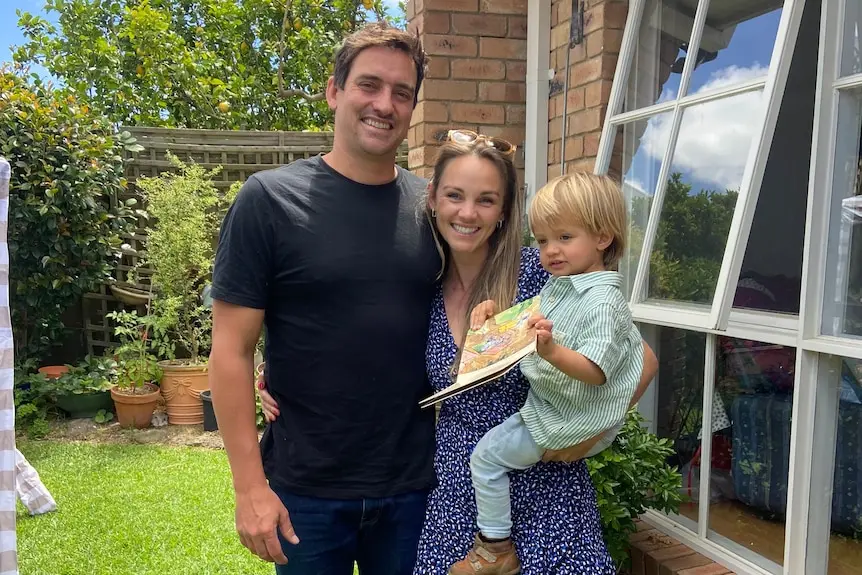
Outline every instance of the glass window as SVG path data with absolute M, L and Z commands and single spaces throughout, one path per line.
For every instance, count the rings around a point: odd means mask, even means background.
M 748 0 L 744 2 L 729 2 L 725 0 L 710 2 L 698 53 L 698 60 L 690 81 L 690 94 L 726 87 L 766 76 L 769 66 L 781 16 L 783 0 Z
M 622 188 L 628 208 L 628 243 L 626 253 L 620 263 L 619 270 L 623 276 L 626 296 L 630 297 L 640 258 L 652 200 L 657 186 L 663 153 L 656 145 L 642 146 L 644 133 L 653 133 L 657 126 L 665 126 L 671 123 L 673 112 L 666 112 L 653 117 L 622 125 L 623 143 L 622 157 L 623 167 Z
M 702 432 L 706 334 L 679 329 L 658 327 L 651 340 L 659 361 L 655 402 L 655 435 L 671 440 L 675 451 L 668 462 L 681 470 L 684 501 L 676 519 L 696 532 L 699 520 L 700 486 L 706 475 L 701 455 L 705 440 L 711 444 L 708 495 L 709 515 L 708 538 L 768 568 L 769 563 L 779 564 L 783 562 L 796 349 L 789 347 L 727 337 L 718 337 L 715 352 L 715 379 L 711 415 L 711 437 L 704 439 Z
M 765 170 L 759 192 L 758 201 L 733 302 L 734 307 L 798 315 L 802 278 L 803 243 L 806 219 L 808 184 L 815 100 L 819 28 L 820 3 L 806 3 L 788 77 Z
M 687 501 L 680 506 L 680 519 L 692 529 L 697 530 L 700 466 L 696 464 L 699 451 L 703 411 L 704 365 L 706 345 L 706 334 L 663 327 L 657 329 L 657 336 L 653 346 L 659 361 L 655 423 L 656 435 L 671 440 L 675 452 L 668 463 L 678 467 L 682 475 L 682 492 Z
M 716 354 L 716 372 L 712 427 L 712 470 L 710 481 L 709 537 L 746 555 L 753 552 L 777 564 L 783 563 L 793 395 L 796 349 L 788 347 L 719 336 Z
M 650 106 L 656 103 L 675 99 L 679 90 L 682 68 L 679 62 L 685 53 L 681 48 L 689 42 L 694 15 L 694 6 L 683 13 L 670 6 L 669 2 L 658 0 L 649 0 L 645 3 L 637 44 L 630 69 L 628 86 L 624 106 L 625 112 Z
M 744 2 L 712 1 L 709 6 L 705 25 L 697 52 L 690 54 L 690 38 L 697 8 L 697 0 L 646 0 L 634 56 L 632 62 L 624 106 L 624 112 L 675 99 L 686 94 L 680 94 L 681 78 L 686 59 L 696 57 L 688 92 L 692 94 L 720 89 L 751 80 L 765 77 L 769 67 L 782 11 L 783 0 L 748 0 Z
M 656 238 L 651 255 L 648 292 L 651 298 L 711 305 L 726 245 L 730 226 L 750 148 L 762 122 L 763 108 L 762 91 L 754 91 L 691 106 L 685 109 L 675 147 Z M 662 125 L 644 135 L 645 146 L 650 146 L 652 140 L 660 150 L 670 134 L 670 125 Z
M 826 287 L 823 306 L 822 333 L 826 335 L 862 339 L 862 179 L 859 174 L 862 169 L 862 152 L 860 148 L 860 130 L 862 126 L 862 99 L 859 92 L 842 92 L 839 98 L 838 111 L 838 128 L 834 159 L 834 171 L 831 201 L 829 207 L 829 233 L 827 254 Z
M 859 572 L 859 566 L 862 561 L 862 469 L 862 361 L 849 358 L 833 358 L 836 369 L 829 376 L 839 379 L 839 396 L 834 469 L 833 476 L 828 575 L 851 575 Z
M 844 5 L 845 9 L 844 18 L 844 30 L 842 48 L 842 55 L 840 71 L 842 77 L 862 73 L 862 5 L 856 0 L 845 0 Z

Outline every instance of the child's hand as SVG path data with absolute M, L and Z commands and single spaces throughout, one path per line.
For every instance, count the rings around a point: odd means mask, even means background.
M 532 327 L 536 329 L 537 341 L 537 353 L 546 360 L 551 356 L 556 346 L 552 334 L 553 323 L 545 318 L 542 314 L 534 314 L 528 321 L 528 328 Z
M 471 329 L 474 330 L 481 328 L 484 323 L 490 318 L 494 316 L 496 312 L 496 306 L 494 300 L 485 300 L 479 304 L 472 310 L 470 318 Z

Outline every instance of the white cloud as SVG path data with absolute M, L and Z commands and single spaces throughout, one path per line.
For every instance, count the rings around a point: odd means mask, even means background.
M 696 180 L 722 191 L 726 189 L 738 189 L 753 139 L 759 132 L 764 108 L 761 91 L 755 91 L 686 108 L 683 116 L 672 164 L 673 170 L 682 172 L 686 181 Z M 767 68 L 757 64 L 751 67 L 728 66 L 712 73 L 707 81 L 693 93 L 702 93 L 767 75 Z M 663 114 L 650 120 L 641 140 L 641 151 L 656 159 L 661 159 L 667 146 L 671 128 L 672 114 Z

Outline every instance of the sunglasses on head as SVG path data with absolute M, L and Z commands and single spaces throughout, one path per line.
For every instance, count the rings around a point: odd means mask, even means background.
M 447 137 L 448 140 L 459 144 L 472 144 L 479 141 L 483 141 L 495 148 L 499 153 L 509 156 L 514 155 L 516 150 L 516 146 L 509 142 L 503 139 L 495 137 L 483 135 L 469 130 L 449 130 Z

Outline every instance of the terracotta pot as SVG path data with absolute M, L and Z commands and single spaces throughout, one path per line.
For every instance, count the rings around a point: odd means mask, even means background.
M 110 392 L 115 405 L 118 421 L 122 427 L 146 428 L 150 426 L 153 414 L 160 395 L 159 387 L 150 382 L 144 385 L 146 391 L 138 389 L 138 393 L 133 394 L 123 389 L 119 389 L 115 386 L 111 388 Z
M 161 392 L 165 399 L 169 424 L 188 425 L 202 424 L 204 420 L 203 405 L 200 396 L 201 392 L 209 388 L 208 369 L 207 365 L 188 365 L 178 361 L 161 361 L 158 366 L 163 370 L 163 376 L 161 382 Z
M 69 372 L 69 366 L 65 365 L 51 365 L 49 366 L 44 366 L 39 368 L 38 372 L 44 375 L 48 378 L 59 378 L 63 374 Z

